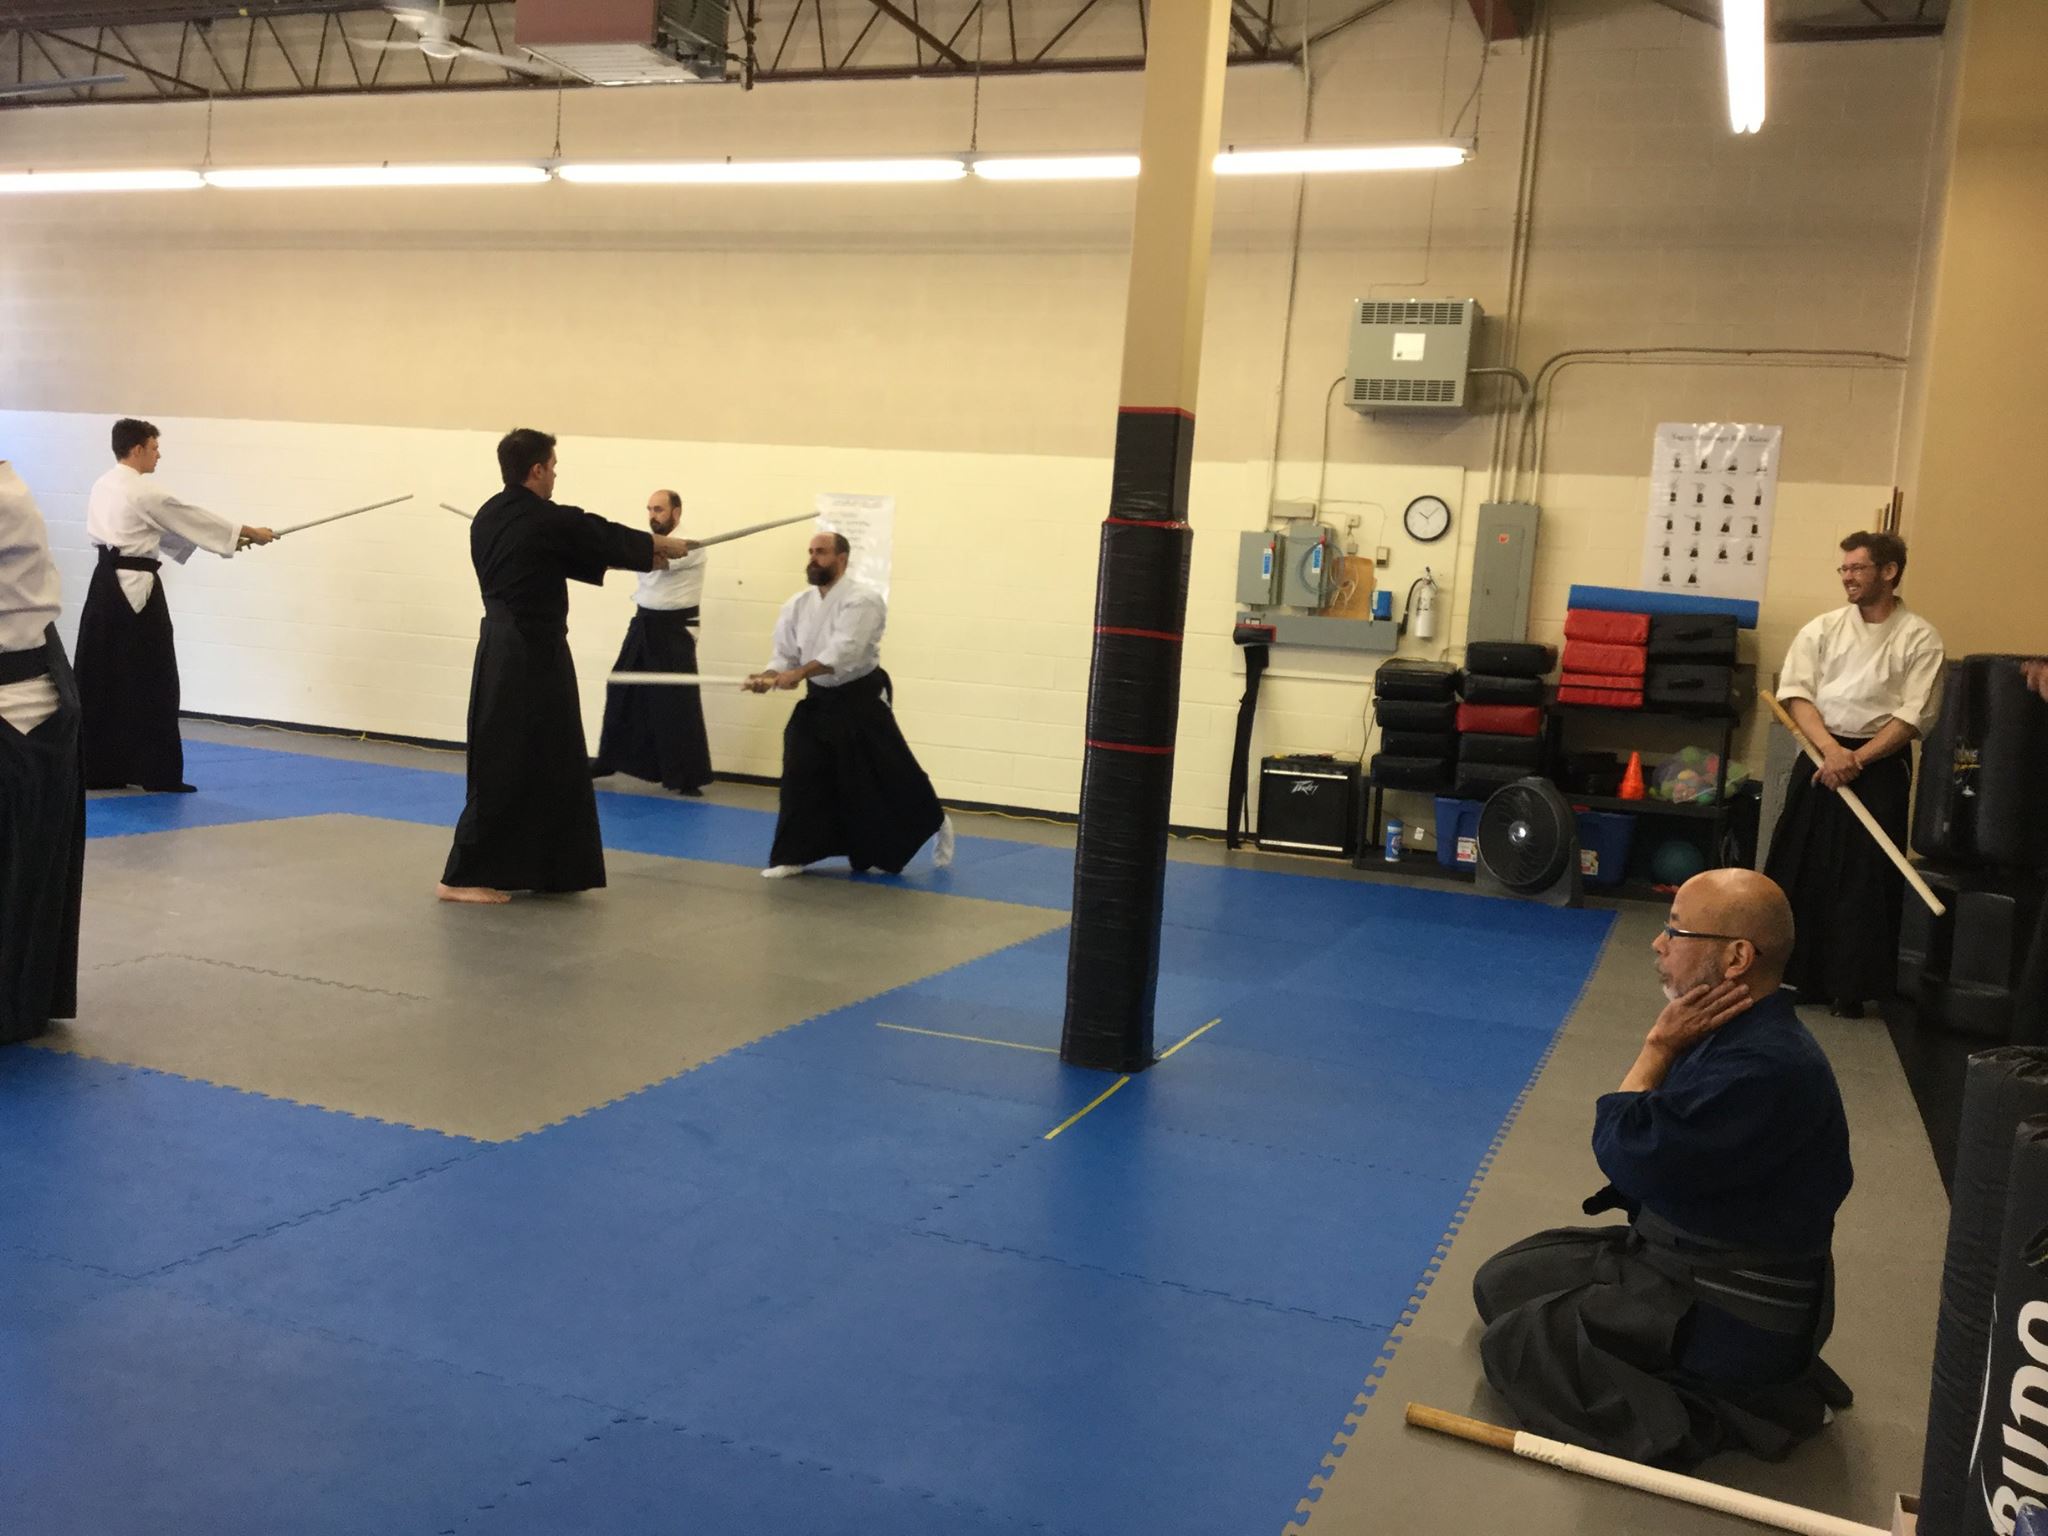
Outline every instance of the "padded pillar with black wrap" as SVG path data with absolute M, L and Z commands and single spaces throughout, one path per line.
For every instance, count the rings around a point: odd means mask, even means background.
M 1141 1070 L 1153 1060 L 1153 1030 L 1191 533 L 1186 521 L 1224 76 L 1229 0 L 1181 0 L 1155 9 L 1148 38 L 1143 129 L 1111 503 L 1101 537 L 1095 638 L 1088 700 L 1062 1060 L 1121 1073 Z
M 2020 1502 L 2048 1504 L 2048 1116 L 2023 1121 L 2012 1143 L 2003 1223 L 2000 1233 L 1990 1343 L 1975 1444 L 1955 1530 L 1973 1536 L 2011 1532 Z
M 1967 1068 L 1936 1334 L 1921 1493 L 1921 1536 L 1957 1536 L 1973 1527 L 1964 1523 L 1967 1477 L 1983 1389 L 2015 1137 L 2022 1120 L 2048 1114 L 2048 1049 L 2007 1046 L 1973 1055 Z

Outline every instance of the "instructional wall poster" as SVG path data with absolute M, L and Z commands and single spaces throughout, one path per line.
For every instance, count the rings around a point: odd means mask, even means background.
M 1641 584 L 1645 589 L 1689 591 L 1711 596 L 1757 600 L 1763 596 L 1767 578 L 1783 428 L 1757 423 L 1660 423 L 1655 434 Z
M 889 595 L 893 545 L 894 496 L 820 493 L 814 505 L 820 528 L 845 535 L 852 547 L 848 575 Z

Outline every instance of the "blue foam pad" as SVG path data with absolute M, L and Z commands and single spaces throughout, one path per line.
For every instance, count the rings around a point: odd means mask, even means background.
M 809 1203 L 721 1199 L 683 1170 L 610 1166 L 603 1148 L 542 1136 L 491 1150 L 464 1165 L 176 1271 L 164 1283 L 187 1294 L 477 1370 L 630 1409 L 642 1408 L 655 1387 L 728 1354 L 744 1355 L 778 1316 L 838 1284 L 885 1230 L 840 1219 Z
M 50 1053 L 20 1047 L 0 1054 L 0 1139 L 0 1242 L 123 1275 L 138 1275 L 213 1250 L 469 1154 L 475 1144 L 457 1138 L 333 1114 L 172 1076 L 98 1062 L 38 1063 Z
M 1466 1183 L 1413 1177 L 1306 1154 L 1227 1143 L 1159 1128 L 1135 1083 L 1058 1138 L 1010 1161 L 927 1217 L 920 1230 L 1178 1286 L 1355 1323 L 1393 1327 L 1422 1277 L 1424 1266 L 1456 1214 Z
M 746 1352 L 692 1370 L 658 1398 L 659 1415 L 778 1451 L 1073 1531 L 1240 1535 L 1284 1525 L 1385 1340 L 1383 1332 L 931 1237 L 899 1234 L 804 1307 L 755 1333 Z
M 1119 1111 L 1108 1123 L 1113 1128 L 1125 1122 L 1317 1154 L 1379 1169 L 1465 1184 L 1548 1041 L 1531 1034 L 1519 1050 L 1475 1081 L 1449 1082 L 1401 1072 L 1373 1073 L 1295 1057 L 1236 1048 L 1216 1038 L 1231 1027 L 1227 1023 L 1140 1077 L 1111 1102 Z
M 562 1536 L 569 1532 L 603 1533 L 607 1536 L 687 1530 L 708 1533 L 756 1533 L 765 1536 L 1046 1536 L 1043 1526 L 1007 1520 L 988 1511 L 881 1483 L 853 1467 L 825 1465 L 736 1443 L 729 1438 L 643 1418 L 614 1425 L 564 1459 L 539 1470 L 527 1484 L 498 1499 L 462 1528 L 466 1536 Z
M 7 1389 L 0 1393 L 0 1440 L 7 1470 L 0 1478 L 0 1529 L 43 1536 L 141 1536 L 204 1531 L 210 1536 L 357 1536 L 363 1532 L 436 1533 L 452 1529 L 516 1480 L 582 1443 L 611 1417 L 604 1409 L 349 1341 L 296 1332 L 136 1286 L 115 1288 L 40 1327 L 22 1328 L 14 1298 L 63 1292 L 79 1282 L 71 1271 L 0 1256 L 0 1288 L 11 1300 L 0 1326 Z
M 739 1052 L 633 1096 L 600 1113 L 582 1116 L 547 1133 L 549 1158 L 572 1158 L 624 1187 L 636 1179 L 681 1183 L 716 1199 L 740 1205 L 811 1206 L 889 1225 L 911 1221 L 1044 1133 L 1047 1114 L 1035 1105 L 995 1101 L 909 1083 L 876 1079 L 851 1087 L 843 1076 L 791 1059 Z
M 1629 589 L 1574 584 L 1569 588 L 1568 606 L 1575 609 L 1654 614 L 1733 614 L 1740 628 L 1753 629 L 1757 627 L 1760 604 L 1752 600 L 1726 598 L 1659 589 Z

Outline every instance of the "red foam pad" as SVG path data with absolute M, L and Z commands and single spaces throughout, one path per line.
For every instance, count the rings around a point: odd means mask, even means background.
M 1544 713 L 1541 707 L 1532 705 L 1493 705 L 1460 703 L 1457 713 L 1457 727 L 1460 733 L 1477 733 L 1522 736 L 1536 736 L 1542 734 Z
M 1645 646 L 1649 638 L 1651 623 L 1650 615 L 1592 610 L 1574 609 L 1567 612 L 1564 631 L 1567 640 L 1580 640 L 1597 643 Z
M 1647 669 L 1647 652 L 1645 646 L 1568 639 L 1563 652 L 1563 670 L 1567 673 L 1593 673 L 1641 678 Z
M 1560 684 L 1557 697 L 1559 703 L 1639 711 L 1643 706 L 1644 694 L 1640 687 L 1628 689 L 1589 687 L 1566 680 Z

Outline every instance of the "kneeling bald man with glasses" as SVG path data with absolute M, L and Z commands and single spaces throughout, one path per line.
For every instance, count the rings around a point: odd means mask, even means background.
M 1618 1088 L 1596 1101 L 1592 1146 L 1607 1186 L 1583 1204 L 1588 1215 L 1621 1210 L 1629 1223 L 1540 1232 L 1490 1259 L 1474 1279 L 1485 1376 L 1508 1405 L 1534 1432 L 1654 1465 L 1685 1469 L 1722 1450 L 1743 1449 L 1774 1460 L 1819 1429 L 1852 1394 L 1818 1356 L 1832 1326 L 1831 1240 L 1835 1215 L 1853 1183 L 1847 1125 L 1833 1071 L 1781 985 L 1794 940 L 1793 914 L 1780 887 L 1756 871 L 1722 868 L 1697 876 L 1679 889 L 1653 950 L 1667 1002 Z

